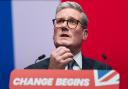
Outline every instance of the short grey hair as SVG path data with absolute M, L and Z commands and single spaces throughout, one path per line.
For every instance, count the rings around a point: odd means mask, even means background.
M 83 28 L 87 28 L 88 24 L 88 18 L 86 14 L 84 12 L 82 8 L 78 3 L 70 1 L 65 1 L 67 2 L 63 2 L 58 5 L 56 10 L 56 14 L 63 9 L 68 8 L 72 8 L 80 12 L 82 16 L 81 21 L 80 21 L 82 25 Z

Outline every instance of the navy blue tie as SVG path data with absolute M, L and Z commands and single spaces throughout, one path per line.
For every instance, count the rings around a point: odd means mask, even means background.
M 75 63 L 75 60 L 71 61 L 68 65 L 68 69 L 70 70 L 73 70 L 73 67 Z

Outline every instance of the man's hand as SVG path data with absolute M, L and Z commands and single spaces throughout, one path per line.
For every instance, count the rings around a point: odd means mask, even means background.
M 49 66 L 49 69 L 64 69 L 67 64 L 73 60 L 73 55 L 70 50 L 71 49 L 69 49 L 65 47 L 61 46 L 59 47 L 54 50 L 53 51 L 51 54 Z

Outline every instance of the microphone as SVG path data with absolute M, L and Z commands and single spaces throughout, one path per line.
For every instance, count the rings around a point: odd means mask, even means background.
M 106 60 L 107 60 L 107 58 L 106 54 L 103 53 L 102 56 L 103 59 Z
M 36 64 L 38 60 L 44 59 L 46 56 L 47 55 L 43 54 L 42 55 L 38 57 L 35 61 L 35 65 Z
M 108 59 L 105 53 L 102 54 L 102 57 L 106 61 Z M 105 70 L 108 70 L 108 67 L 107 64 L 105 64 Z M 106 63 L 108 63 L 106 62 Z

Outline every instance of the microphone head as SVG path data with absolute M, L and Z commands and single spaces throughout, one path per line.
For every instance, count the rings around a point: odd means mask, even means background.
M 102 57 L 105 61 L 107 58 L 106 54 L 103 53 L 102 56 Z
M 47 56 L 44 54 L 43 54 L 37 58 L 39 59 L 37 60 L 40 60 L 44 58 L 45 57 Z

